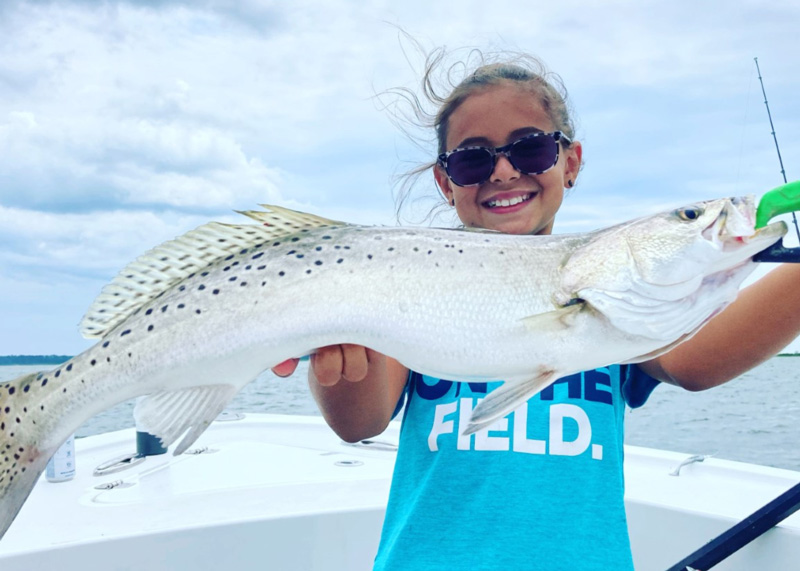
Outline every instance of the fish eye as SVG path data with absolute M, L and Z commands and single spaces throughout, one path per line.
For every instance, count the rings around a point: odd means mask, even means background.
M 686 221 L 692 221 L 698 219 L 704 213 L 704 209 L 698 206 L 691 206 L 676 210 L 676 214 L 681 220 Z

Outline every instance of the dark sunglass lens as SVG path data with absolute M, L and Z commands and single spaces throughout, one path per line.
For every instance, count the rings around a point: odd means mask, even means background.
M 458 151 L 450 155 L 447 160 L 447 171 L 449 176 L 457 185 L 466 186 L 477 184 L 484 181 L 490 177 L 493 169 L 494 163 L 493 156 L 488 150 L 482 149 L 467 149 Z
M 543 172 L 552 167 L 556 161 L 558 152 L 558 144 L 552 136 L 536 136 L 523 139 L 514 144 L 510 152 L 510 159 L 513 165 L 519 170 L 525 173 L 538 173 Z

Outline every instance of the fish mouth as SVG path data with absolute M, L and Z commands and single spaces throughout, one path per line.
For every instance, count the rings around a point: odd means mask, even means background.
M 724 254 L 738 253 L 744 260 L 751 257 L 774 243 L 786 233 L 787 228 L 784 222 L 776 222 L 759 229 L 755 229 L 755 200 L 753 196 L 737 198 L 732 198 L 726 201 L 719 214 L 709 226 L 702 232 L 703 238 Z
M 490 209 L 507 208 L 526 203 L 530 201 L 539 194 L 538 191 L 531 191 L 513 195 L 498 196 L 482 202 L 482 206 Z

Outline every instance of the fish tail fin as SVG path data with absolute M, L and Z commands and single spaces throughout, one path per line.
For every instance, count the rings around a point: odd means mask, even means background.
M 463 435 L 469 435 L 489 426 L 513 410 L 556 380 L 557 376 L 555 370 L 543 369 L 534 377 L 520 381 L 514 380 L 508 381 L 490 393 L 473 409 L 469 424 L 463 431 Z
M 47 465 L 48 460 L 69 434 L 66 434 L 59 440 L 50 434 L 45 440 L 42 427 L 43 423 L 36 424 L 36 416 L 44 406 L 35 400 L 38 395 L 33 394 L 34 383 L 40 387 L 43 373 L 30 373 L 0 385 L 0 539 L 4 536 Z

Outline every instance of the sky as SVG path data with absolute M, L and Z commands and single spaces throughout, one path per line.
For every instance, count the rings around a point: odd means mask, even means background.
M 795 54 L 800 4 L 793 0 L 704 2 L 662 1 L 461 2 L 305 0 L 14 1 L 0 2 L 0 354 L 76 354 L 93 344 L 79 335 L 77 324 L 104 284 L 142 252 L 211 220 L 237 222 L 235 211 L 272 203 L 360 224 L 397 224 L 394 196 L 398 175 L 432 158 L 435 150 L 428 132 L 397 127 L 405 108 L 386 91 L 400 87 L 418 91 L 424 53 L 446 45 L 458 62 L 474 47 L 486 51 L 520 51 L 538 56 L 564 80 L 578 122 L 577 138 L 583 142 L 585 166 L 556 221 L 556 233 L 586 231 L 693 201 L 730 195 L 761 194 L 783 182 L 754 61 L 758 57 L 788 178 L 800 178 L 800 65 Z M 437 192 L 428 176 L 413 187 L 414 201 L 400 222 L 419 225 Z

